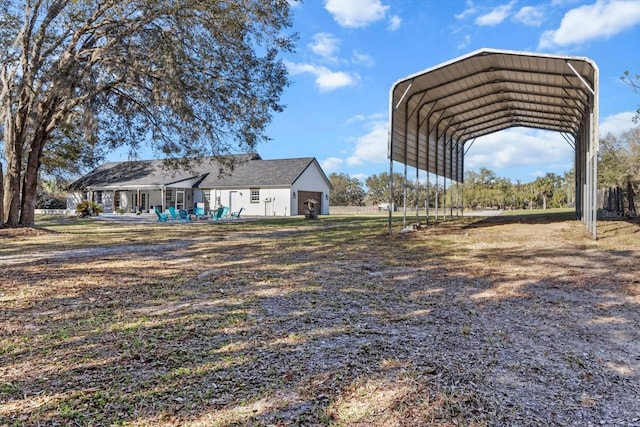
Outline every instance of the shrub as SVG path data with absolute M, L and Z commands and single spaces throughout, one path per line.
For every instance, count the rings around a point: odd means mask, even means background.
M 36 209 L 66 209 L 66 199 L 58 198 L 53 196 L 47 195 L 43 195 L 38 197 L 36 204 Z
M 84 200 L 76 205 L 76 212 L 79 217 L 86 217 L 90 216 L 97 215 L 103 212 L 103 209 L 101 205 L 97 203 L 92 201 Z

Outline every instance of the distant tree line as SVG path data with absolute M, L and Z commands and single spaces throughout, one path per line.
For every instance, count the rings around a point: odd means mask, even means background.
M 492 171 L 482 167 L 479 171 L 466 171 L 464 183 L 444 186 L 441 181 L 436 184 L 433 180 L 428 183 L 424 181 L 405 180 L 402 174 L 394 173 L 392 202 L 397 206 L 404 206 L 404 189 L 407 188 L 407 207 L 445 206 L 461 206 L 467 209 L 529 209 L 565 206 L 574 200 L 573 171 L 567 172 L 561 177 L 550 172 L 530 183 L 512 182 L 508 179 L 499 177 Z M 390 179 L 387 171 L 379 175 L 375 174 L 367 178 L 364 184 L 359 180 L 344 173 L 332 173 L 329 178 L 333 186 L 330 202 L 335 206 L 359 206 L 385 204 L 389 202 Z
M 404 206 L 404 189 L 407 188 L 407 207 L 445 206 L 460 206 L 466 209 L 542 209 L 572 206 L 575 201 L 575 192 L 574 169 L 567 171 L 560 175 L 548 173 L 530 182 L 513 181 L 499 176 L 489 169 L 481 168 L 477 171 L 465 171 L 464 183 L 442 186 L 442 179 L 437 185 L 432 177 L 429 183 L 424 180 L 416 181 L 404 178 L 401 173 L 394 173 L 392 202 L 397 206 Z M 600 188 L 619 187 L 632 189 L 636 195 L 640 192 L 640 126 L 617 136 L 609 133 L 600 139 L 598 178 Z M 390 180 L 387 171 L 369 177 L 363 182 L 344 173 L 332 173 L 329 178 L 333 186 L 330 202 L 334 206 L 361 206 L 389 203 Z

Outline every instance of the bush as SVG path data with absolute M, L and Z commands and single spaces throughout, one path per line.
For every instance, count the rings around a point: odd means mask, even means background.
M 66 209 L 66 200 L 49 195 L 40 195 L 36 203 L 36 209 Z
M 87 217 L 97 215 L 103 212 L 103 209 L 101 205 L 92 201 L 85 200 L 81 202 L 76 205 L 76 212 L 79 217 Z

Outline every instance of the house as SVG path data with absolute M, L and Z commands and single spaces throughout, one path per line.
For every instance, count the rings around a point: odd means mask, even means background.
M 72 210 L 81 200 L 91 200 L 102 205 L 105 213 L 122 212 L 152 212 L 156 206 L 163 211 L 172 206 L 178 209 L 192 210 L 196 205 L 204 207 L 207 212 L 221 206 L 228 206 L 231 212 L 243 209 L 242 214 L 253 216 L 289 216 L 306 214 L 307 200 L 314 200 L 317 213 L 328 214 L 331 184 L 316 159 L 311 157 L 286 159 L 264 160 L 257 154 L 247 155 L 226 156 L 218 159 L 211 157 L 203 158 L 185 168 L 168 168 L 162 160 L 131 161 L 106 163 L 70 184 L 68 188 L 67 207 Z M 224 166 L 226 160 L 235 160 L 232 170 Z

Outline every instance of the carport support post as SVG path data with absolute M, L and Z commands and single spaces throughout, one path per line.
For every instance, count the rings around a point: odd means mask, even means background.
M 426 211 L 427 225 L 429 224 L 429 220 L 430 190 L 430 172 L 427 171 L 426 184 L 426 200 L 425 198 Z
M 393 161 L 390 156 L 389 177 L 389 193 L 388 216 L 388 231 L 391 236 L 392 232 L 392 213 L 394 208 L 393 205 L 393 193 L 394 189 L 393 182 Z
M 460 187 L 460 201 L 459 205 L 460 215 L 464 217 L 464 156 L 460 157 L 460 153 L 462 153 L 464 149 L 464 142 L 461 146 L 459 140 L 456 144 L 458 156 L 458 163 L 461 165 L 458 169 L 458 182 L 462 184 Z
M 437 222 L 439 218 L 439 207 L 438 203 L 439 195 L 438 186 L 439 182 L 438 177 L 439 177 L 438 170 L 438 144 L 439 136 L 438 131 L 438 127 L 436 124 L 435 143 L 435 183 L 435 199 L 434 203 L 435 217 L 435 221 Z
M 450 182 L 452 188 L 453 186 L 453 135 L 450 140 Z M 453 194 L 453 188 L 451 189 L 450 210 L 450 216 L 453 220 L 453 201 L 454 203 Z M 457 193 L 457 187 L 456 189 L 456 195 Z
M 415 210 L 416 208 L 415 217 L 415 222 L 418 223 L 419 221 L 419 213 L 420 201 L 419 203 L 420 195 L 420 188 L 419 173 L 419 169 L 420 168 L 416 167 L 416 185 L 414 193 L 415 193 Z M 416 153 L 416 158 L 418 158 L 418 153 Z
M 403 184 L 403 229 L 406 228 L 407 205 L 407 190 L 408 192 L 407 186 L 408 172 L 407 159 L 406 150 L 405 152 L 404 170 L 403 179 L 404 179 Z M 405 146 L 406 148 L 406 143 Z

